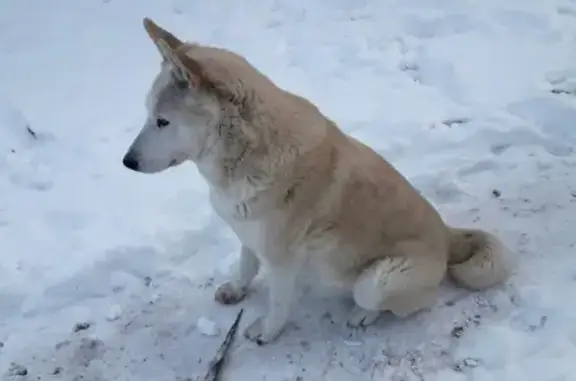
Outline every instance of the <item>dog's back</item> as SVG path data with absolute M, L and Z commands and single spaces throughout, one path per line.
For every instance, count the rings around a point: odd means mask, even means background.
M 393 167 L 366 145 L 346 135 L 314 105 L 306 99 L 280 88 L 241 56 L 224 49 L 194 45 L 187 45 L 187 54 L 202 64 L 207 76 L 218 79 L 215 84 L 232 96 L 248 109 L 245 114 L 249 132 L 253 132 L 260 146 L 246 161 L 245 178 L 257 177 L 259 182 L 267 184 L 250 193 L 253 197 L 243 201 L 248 212 L 246 220 L 261 219 L 263 224 L 249 223 L 255 228 L 267 230 L 261 236 L 278 244 L 290 246 L 283 255 L 295 255 L 296 251 L 317 256 L 323 266 L 333 267 L 333 275 L 353 275 L 376 259 L 394 254 L 395 243 L 408 239 L 416 240 L 433 237 L 431 244 L 438 247 L 436 260 L 446 263 L 446 258 L 447 232 L 438 214 Z M 256 250 L 267 256 L 266 245 L 263 241 Z M 228 221 L 233 225 L 238 225 L 239 221 Z M 256 210 L 260 213 L 249 213 Z

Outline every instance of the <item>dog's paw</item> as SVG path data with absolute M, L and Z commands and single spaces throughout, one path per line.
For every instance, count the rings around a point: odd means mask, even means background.
M 275 329 L 267 329 L 265 322 L 266 321 L 264 317 L 260 317 L 247 327 L 244 332 L 244 337 L 249 340 L 254 342 L 260 346 L 264 345 L 272 341 L 279 336 L 280 332 L 282 331 L 282 327 Z
M 222 304 L 227 305 L 231 305 L 236 304 L 242 301 L 246 297 L 247 293 L 246 288 L 239 288 L 235 286 L 232 283 L 228 282 L 223 284 L 219 287 L 215 293 L 214 297 L 216 301 Z
M 377 321 L 380 316 L 381 311 L 376 311 L 366 310 L 357 306 L 356 306 L 350 314 L 347 322 L 347 326 L 351 328 L 363 328 L 373 324 Z

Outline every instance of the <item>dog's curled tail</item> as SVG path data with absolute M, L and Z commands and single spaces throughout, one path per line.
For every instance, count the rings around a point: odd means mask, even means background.
M 507 261 L 506 255 L 507 249 L 501 241 L 495 236 L 485 231 L 477 229 L 450 228 L 450 243 L 448 265 L 448 273 L 457 283 L 471 290 L 482 290 L 503 282 L 510 276 L 510 265 Z

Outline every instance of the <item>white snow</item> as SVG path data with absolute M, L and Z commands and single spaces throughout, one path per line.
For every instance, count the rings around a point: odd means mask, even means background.
M 206 336 L 217 336 L 220 332 L 219 328 L 215 322 L 203 316 L 201 316 L 197 321 L 196 326 L 201 334 L 205 335 Z
M 121 317 L 122 313 L 122 308 L 119 304 L 115 304 L 110 307 L 106 316 L 106 319 L 110 321 L 114 321 L 119 319 Z
M 3 380 L 192 380 L 201 378 L 223 337 L 203 335 L 195 326 L 202 316 L 220 327 L 229 327 L 241 306 L 223 307 L 213 301 L 214 288 L 223 281 L 238 251 L 238 241 L 208 206 L 206 187 L 192 164 L 152 176 L 133 173 L 122 167 L 121 158 L 143 122 L 145 93 L 161 61 L 141 26 L 141 18 L 147 15 L 184 38 L 226 47 L 240 52 L 283 87 L 310 98 L 343 129 L 371 145 L 401 170 L 440 210 L 450 224 L 483 227 L 500 235 L 515 254 L 517 273 L 507 285 L 476 294 L 446 285 L 436 307 L 405 320 L 386 317 L 364 332 L 351 332 L 344 324 L 349 306 L 340 300 L 315 294 L 304 294 L 284 335 L 268 346 L 258 347 L 238 336 L 224 378 L 237 380 L 548 381 L 576 381 L 576 254 L 576 0 L 343 0 L 321 1 L 287 0 L 234 1 L 216 0 L 4 0 L 0 4 L 0 375 Z M 258 281 L 256 290 L 244 304 L 243 328 L 266 309 L 266 286 Z M 73 332 L 78 322 L 91 322 L 87 329 Z

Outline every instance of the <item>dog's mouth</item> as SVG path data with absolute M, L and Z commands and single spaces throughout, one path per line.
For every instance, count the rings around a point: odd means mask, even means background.
M 188 157 L 186 154 L 182 153 L 176 153 L 178 154 L 174 155 L 174 158 L 170 160 L 169 165 L 169 167 L 172 167 L 177 166 L 181 164 L 186 161 Z

